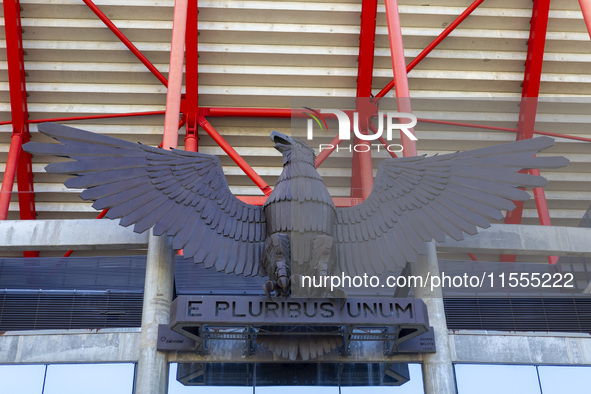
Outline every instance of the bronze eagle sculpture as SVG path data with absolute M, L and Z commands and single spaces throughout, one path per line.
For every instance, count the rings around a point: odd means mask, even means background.
M 30 153 L 68 157 L 74 160 L 49 164 L 45 169 L 50 173 L 76 175 L 65 182 L 66 187 L 86 189 L 79 195 L 82 199 L 93 200 L 95 210 L 109 209 L 107 218 L 119 219 L 122 226 L 134 225 L 134 231 L 140 233 L 153 227 L 154 235 L 172 235 L 174 249 L 183 249 L 183 255 L 216 270 L 240 275 L 269 277 L 264 287 L 267 294 L 289 296 L 291 280 L 298 281 L 298 275 L 332 275 L 344 272 L 348 275 L 379 274 L 417 260 L 418 255 L 425 252 L 425 242 L 432 240 L 442 241 L 447 236 L 460 241 L 465 234 L 477 234 L 477 227 L 488 228 L 491 220 L 503 220 L 502 210 L 513 210 L 513 202 L 529 199 L 529 194 L 518 187 L 542 187 L 548 182 L 542 177 L 519 173 L 522 168 L 559 168 L 569 163 L 565 157 L 535 157 L 536 153 L 553 145 L 553 138 L 542 137 L 450 154 L 386 159 L 380 162 L 371 195 L 360 204 L 344 208 L 336 207 L 321 176 L 316 170 L 314 151 L 304 141 L 273 131 L 270 137 L 283 156 L 283 170 L 272 192 L 262 207 L 246 204 L 232 194 L 226 181 L 219 158 L 208 154 L 178 150 L 165 150 L 56 124 L 39 124 L 39 131 L 57 140 L 60 144 L 28 142 L 23 148 Z M 289 351 L 270 341 L 267 346 L 278 354 L 294 359 L 298 353 L 297 347 Z M 320 344 L 320 355 L 338 346 L 333 340 L 330 344 Z

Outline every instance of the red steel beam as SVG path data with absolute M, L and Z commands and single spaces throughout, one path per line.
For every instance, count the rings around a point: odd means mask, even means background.
M 164 86 L 168 86 L 168 81 L 160 72 L 141 52 L 115 25 L 91 0 L 82 0 L 99 18 L 122 42 L 160 81 Z
M 122 113 L 118 114 L 107 114 L 89 115 L 73 117 L 62 117 L 39 119 L 31 119 L 27 122 L 30 124 L 36 123 L 53 122 L 63 122 L 83 120 L 102 119 L 128 117 L 142 116 L 163 115 L 165 114 L 165 111 L 147 111 L 145 112 Z M 6 121 L 4 122 L 0 122 L 0 125 L 11 124 L 13 121 Z
M 323 149 L 315 159 L 315 165 L 317 169 L 328 157 L 333 151 L 337 149 L 337 147 L 343 140 L 339 139 L 338 133 L 331 141 L 329 144 L 331 148 Z
M 591 0 L 579 0 L 579 2 L 582 12 L 585 23 L 589 34 L 591 39 Z
M 14 185 L 15 174 L 18 187 L 19 214 L 22 220 L 29 220 L 36 219 L 34 192 L 31 159 L 31 154 L 22 151 L 22 145 L 30 140 L 29 131 L 28 112 L 24 60 L 24 52 L 22 42 L 22 31 L 20 9 L 20 4 L 18 0 L 5 0 L 3 3 L 6 39 L 6 48 L 11 108 L 12 138 L 0 195 L 0 219 L 7 219 L 10 201 Z M 27 252 L 23 256 L 28 257 L 38 256 L 38 252 Z
M 168 87 L 167 91 L 166 108 L 164 124 L 163 147 L 165 149 L 177 148 L 178 144 L 178 129 L 181 99 L 183 76 L 184 52 L 186 28 L 187 16 L 188 0 L 175 0 L 174 16 L 172 32 Z
M 369 124 L 373 110 L 378 108 L 370 102 L 373 75 L 377 9 L 377 0 L 362 0 L 360 28 L 356 100 L 356 111 L 359 115 L 359 131 L 363 134 L 367 135 L 369 131 Z M 353 153 L 352 163 L 351 192 L 350 197 L 367 199 L 373 186 L 373 171 L 371 149 L 369 141 L 362 140 L 355 136 L 353 140 L 354 145 L 367 145 L 368 149 Z
M 198 118 L 198 123 L 201 127 L 228 155 L 264 193 L 267 197 L 273 191 L 268 185 L 254 170 L 217 131 L 203 116 L 199 115 Z
M 185 36 L 185 88 L 186 92 L 183 104 L 184 109 L 183 115 L 186 122 L 185 127 L 186 131 L 185 144 L 185 150 L 197 152 L 198 148 L 198 128 L 197 117 L 199 112 L 198 103 L 198 5 L 196 0 L 188 2 L 186 31 Z
M 538 97 L 540 88 L 543 60 L 550 4 L 550 0 L 534 0 L 526 60 L 518 127 L 516 140 L 522 140 L 532 138 L 536 119 Z M 543 188 L 534 188 L 533 193 L 541 225 L 551 225 L 551 222 L 545 195 Z M 507 213 L 505 224 L 518 224 L 522 223 L 523 208 L 524 202 L 515 202 L 516 208 L 512 211 Z M 501 261 L 512 262 L 516 260 L 516 255 L 501 255 Z M 552 265 L 559 259 L 555 256 L 548 256 L 548 260 Z M 528 171 L 531 173 L 539 175 L 539 171 Z M 525 170 L 521 172 L 529 172 Z
M 449 25 L 444 30 L 439 36 L 434 39 L 421 53 L 406 66 L 407 73 L 413 69 L 455 29 L 462 22 L 485 0 L 475 0 L 472 4 Z M 385 96 L 395 85 L 395 80 L 393 79 L 375 96 L 377 100 Z
M 200 108 L 202 116 L 221 117 L 250 117 L 273 118 L 285 118 L 298 117 L 305 118 L 310 117 L 306 114 L 310 111 L 304 109 L 276 108 L 246 108 L 224 107 L 214 107 L 204 108 Z M 327 114 L 323 116 L 331 117 L 331 114 Z
M 390 45 L 395 85 L 398 112 L 405 113 L 412 113 L 405 60 L 398 6 L 397 0 L 385 0 Z M 417 156 L 416 142 L 407 137 L 401 130 L 401 144 L 404 148 L 403 153 L 403 157 L 413 156 Z M 413 134 L 415 130 L 409 129 Z
M 306 110 L 274 108 L 238 108 L 216 107 L 202 107 L 198 109 L 203 116 L 220 117 L 250 117 L 273 118 L 287 118 L 296 117 L 307 118 Z M 84 120 L 100 119 L 143 116 L 164 115 L 166 111 L 147 111 L 145 112 L 138 112 L 114 114 L 102 114 L 72 117 L 33 119 L 28 121 L 28 124 L 50 122 L 62 122 Z M 518 128 L 511 128 L 449 121 L 421 118 L 417 118 L 418 122 L 431 123 L 474 128 L 511 132 L 518 133 Z M 534 134 L 544 135 L 587 142 L 591 142 L 591 138 L 534 130 Z M 333 114 L 328 113 L 322 115 L 326 118 L 334 118 Z M 3 121 L 0 125 L 12 124 L 12 121 Z
M 520 131 L 516 128 L 510 128 L 487 125 L 474 124 L 459 122 L 437 120 L 421 118 L 417 118 L 418 122 L 432 123 L 437 124 L 450 125 L 455 126 L 475 128 L 481 129 L 503 131 L 517 133 Z M 591 138 L 582 137 L 562 134 L 549 132 L 538 131 L 534 130 L 533 134 L 543 135 L 555 137 L 575 140 L 587 142 L 591 142 Z
M 350 207 L 356 205 L 364 201 L 360 198 L 338 197 L 332 197 L 335 206 L 340 207 Z M 235 196 L 240 200 L 246 203 L 253 205 L 264 205 L 265 201 L 267 200 L 268 196 Z
M 290 118 L 294 117 L 301 118 L 309 118 L 309 110 L 304 108 L 300 109 L 280 108 L 256 108 L 234 107 L 199 107 L 200 115 L 207 117 L 249 117 L 272 118 Z M 327 119 L 336 119 L 336 115 L 331 113 L 322 114 L 322 116 Z M 348 114 L 353 112 L 351 111 L 343 111 Z
M 273 118 L 308 117 L 305 110 L 277 109 L 255 108 L 236 108 L 214 107 L 202 107 L 198 110 L 205 116 L 209 115 L 213 117 L 250 117 Z M 164 115 L 166 111 L 148 111 L 144 112 L 138 112 L 115 114 L 105 114 L 71 117 L 36 119 L 30 119 L 27 123 L 32 124 L 48 122 L 63 122 L 83 120 L 101 119 L 125 117 Z M 511 128 L 477 124 L 421 118 L 417 118 L 418 122 L 430 123 L 448 125 L 510 132 L 517 133 L 518 128 Z M 591 142 L 591 138 L 534 130 L 533 134 L 550 136 L 587 142 Z M 3 121 L 0 125 L 12 124 L 12 121 Z M 332 113 L 322 115 L 327 118 L 333 117 Z
M 221 117 L 225 116 L 234 117 L 290 118 L 291 117 L 300 117 L 304 118 L 308 117 L 305 110 L 279 109 L 257 108 L 245 108 L 207 107 L 199 109 L 204 116 Z M 418 122 L 422 122 L 474 128 L 503 131 L 517 133 L 519 129 L 485 125 L 431 119 L 421 118 L 417 118 Z M 533 134 L 545 135 L 560 138 L 591 142 L 591 138 L 548 132 L 534 130 Z M 322 114 L 327 118 L 333 118 L 333 114 Z

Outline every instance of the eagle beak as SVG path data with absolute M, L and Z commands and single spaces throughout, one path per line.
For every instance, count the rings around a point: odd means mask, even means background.
M 291 143 L 291 137 L 276 131 L 272 131 L 270 135 L 271 140 L 275 143 L 277 144 L 290 145 Z

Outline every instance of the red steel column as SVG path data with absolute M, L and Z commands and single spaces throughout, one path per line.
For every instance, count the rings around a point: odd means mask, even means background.
M 540 88 L 543 59 L 550 4 L 550 0 L 534 0 L 526 61 L 518 126 L 517 140 L 522 140 L 532 138 L 536 119 L 538 97 Z M 535 187 L 533 191 L 541 225 L 551 225 L 544 189 Z M 516 209 L 507 213 L 505 224 L 518 224 L 522 223 L 523 202 L 515 202 Z M 501 261 L 510 262 L 515 262 L 515 255 L 501 255 Z M 557 257 L 549 255 L 548 259 L 550 263 L 556 263 Z M 530 174 L 539 175 L 539 170 L 530 170 Z
M 3 4 L 5 25 L 7 59 L 9 83 L 11 110 L 11 117 L 13 130 L 10 149 L 0 195 L 0 219 L 7 219 L 9 207 L 16 172 L 17 183 L 19 194 L 18 194 L 20 218 L 24 220 L 36 219 L 32 169 L 30 154 L 22 150 L 22 145 L 30 140 L 29 129 L 27 99 L 24 62 L 24 54 L 22 42 L 22 32 L 20 10 L 20 4 L 18 0 L 5 0 Z M 32 252 L 26 251 L 23 256 L 28 257 L 38 256 L 38 252 Z
M 185 80 L 186 90 L 183 115 L 186 120 L 186 125 L 185 150 L 194 152 L 198 151 L 198 127 L 197 118 L 199 110 L 198 105 L 198 9 L 198 5 L 196 0 L 191 0 L 188 5 L 187 22 L 185 41 L 186 42 L 185 55 Z
M 7 215 L 9 203 L 16 173 L 19 191 L 19 205 L 21 219 L 36 219 L 32 178 L 31 155 L 21 150 L 21 145 L 29 141 L 29 132 L 27 99 L 22 41 L 22 33 L 20 13 L 20 5 L 18 0 L 8 0 L 3 3 L 5 19 L 6 45 L 8 69 L 13 135 L 2 186 L 2 193 L 0 197 L 0 218 L 5 219 Z
M 579 2 L 583 15 L 588 32 L 591 38 L 591 0 L 579 0 Z
M 402 113 L 412 113 L 410 101 L 407 73 L 406 68 L 399 13 L 397 0 L 385 0 L 388 28 L 393 69 L 398 111 Z M 403 153 L 403 157 L 413 156 L 417 156 L 416 142 L 410 139 L 401 131 L 401 143 L 404 148 Z M 410 131 L 414 133 L 414 129 L 410 129 Z
M 361 13 L 357 83 L 356 100 L 356 110 L 359 115 L 359 131 L 363 134 L 368 134 L 368 122 L 370 121 L 371 111 L 369 107 L 373 107 L 369 100 L 371 94 L 374 59 L 376 25 L 377 7 L 377 0 L 363 0 Z M 351 186 L 351 192 L 350 196 L 353 198 L 367 198 L 371 192 L 373 185 L 373 171 L 371 150 L 371 146 L 370 142 L 353 137 L 353 145 L 359 147 L 358 151 L 353 151 Z M 366 145 L 366 149 L 361 147 Z
M 175 3 L 171 45 L 168 85 L 164 126 L 163 147 L 165 149 L 177 148 L 178 144 L 178 129 L 182 89 L 185 37 L 187 16 L 188 0 L 176 0 Z

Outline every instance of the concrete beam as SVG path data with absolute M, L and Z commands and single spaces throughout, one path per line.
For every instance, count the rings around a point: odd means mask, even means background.
M 558 365 L 591 365 L 591 334 L 566 334 L 525 332 L 521 333 L 476 331 L 457 331 L 451 338 L 454 362 L 463 363 L 513 364 Z
M 80 250 L 113 249 L 146 248 L 148 243 L 148 232 L 141 234 L 134 233 L 131 227 L 125 228 L 120 226 L 117 220 L 108 220 L 85 219 L 81 220 L 46 220 L 26 221 L 14 220 L 0 221 L 0 246 L 7 251 L 42 250 L 61 250 L 65 249 Z M 448 238 L 443 242 L 437 244 L 437 250 L 443 252 L 454 252 L 477 251 L 481 253 L 502 254 L 526 254 L 580 256 L 591 256 L 591 228 L 548 226 L 492 224 L 490 228 L 482 230 L 475 236 L 466 235 L 464 241 L 456 241 Z
M 7 332 L 0 335 L 0 364 L 86 363 L 137 362 L 139 357 L 140 332 L 138 328 L 126 329 L 78 330 L 50 330 Z M 466 330 L 456 330 L 449 334 L 452 361 L 462 363 L 561 365 L 591 365 L 591 334 L 527 332 L 518 333 L 512 332 Z M 238 362 L 276 362 L 271 353 L 262 351 L 251 357 L 243 357 L 243 342 L 223 340 L 212 342 L 209 354 L 204 356 L 191 352 L 168 352 L 168 362 L 226 362 L 230 360 Z M 383 344 L 379 342 L 355 342 L 351 344 L 351 356 L 346 357 L 334 352 L 323 357 L 321 362 L 398 362 L 423 363 L 423 354 L 404 354 L 388 357 L 383 356 Z
M 41 250 L 91 250 L 145 248 L 148 242 L 148 233 L 138 234 L 133 232 L 132 227 L 126 228 L 119 225 L 118 220 L 98 219 L 86 219 L 82 220 L 30 220 L 26 221 L 14 220 L 0 221 L 0 244 L 3 250 L 10 251 Z
M 139 355 L 139 348 L 140 332 L 139 328 L 122 328 L 120 329 L 80 330 L 53 330 L 19 331 L 0 333 L 0 364 L 34 364 L 57 363 L 90 363 L 113 362 L 137 362 Z
M 437 250 L 443 252 L 455 252 L 476 251 L 482 253 L 501 254 L 554 255 L 577 256 L 591 256 L 591 228 L 548 226 L 492 224 L 489 229 L 481 229 L 477 235 L 473 236 L 466 235 L 464 241 L 456 241 L 449 238 L 442 242 L 437 244 Z

